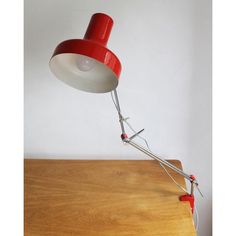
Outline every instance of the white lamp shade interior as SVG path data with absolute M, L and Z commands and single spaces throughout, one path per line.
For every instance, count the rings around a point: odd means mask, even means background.
M 64 82 L 69 85 L 77 89 L 89 92 L 96 93 L 104 93 L 109 92 L 113 90 L 117 87 L 118 83 L 118 79 L 111 69 L 102 63 L 92 58 L 82 55 L 78 54 L 66 53 L 62 53 L 64 54 L 59 54 L 53 57 L 50 61 L 50 68 L 56 77 Z

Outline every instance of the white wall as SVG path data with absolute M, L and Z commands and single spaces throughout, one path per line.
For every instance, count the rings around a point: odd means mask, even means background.
M 200 213 L 200 228 L 198 236 L 211 236 L 211 0 L 122 0 L 111 1 L 93 0 L 53 0 L 47 1 L 25 0 L 25 156 L 37 158 L 87 158 L 94 159 L 98 158 L 109 159 L 142 159 L 147 157 L 129 147 L 122 144 L 119 137 L 120 133 L 117 117 L 109 94 L 91 94 L 75 90 L 59 81 L 50 73 L 48 65 L 49 60 L 55 47 L 60 41 L 71 38 L 82 38 L 91 15 L 97 12 L 103 12 L 109 14 L 115 21 L 108 46 L 121 60 L 123 68 L 118 89 L 124 114 L 131 117 L 130 121 L 136 129 L 145 128 L 145 134 L 153 151 L 167 158 L 181 159 L 185 170 L 195 174 L 198 178 L 205 197 L 201 199 L 197 193 L 197 203 Z

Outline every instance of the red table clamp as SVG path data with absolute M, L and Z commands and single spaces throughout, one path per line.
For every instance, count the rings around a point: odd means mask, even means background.
M 192 215 L 194 212 L 194 205 L 195 201 L 193 193 L 193 184 L 195 183 L 193 183 L 196 179 L 194 175 L 190 175 L 191 181 L 191 186 L 192 184 L 191 189 L 191 194 L 186 194 L 179 197 L 180 201 L 187 201 L 191 204 L 190 205 L 192 211 Z
M 194 212 L 194 203 L 195 199 L 194 201 L 194 195 L 189 194 L 185 194 L 185 195 L 180 196 L 180 201 L 187 201 L 191 204 L 190 205 L 192 211 L 192 215 Z

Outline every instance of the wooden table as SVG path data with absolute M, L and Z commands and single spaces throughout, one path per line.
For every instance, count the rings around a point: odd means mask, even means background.
M 172 181 L 156 161 L 122 161 L 114 161 L 52 160 L 37 160 L 27 159 L 25 162 L 25 236 L 122 236 L 189 236 L 196 235 L 194 228 L 191 211 L 188 203 L 179 201 L 178 197 L 183 193 Z M 185 186 L 184 179 L 170 170 L 178 182 Z M 181 162 L 174 160 L 171 163 L 181 168 Z

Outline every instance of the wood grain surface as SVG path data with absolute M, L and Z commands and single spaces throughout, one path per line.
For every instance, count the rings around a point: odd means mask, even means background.
M 188 203 L 180 202 L 178 198 L 183 193 L 170 179 L 161 168 L 158 162 L 150 160 L 138 161 L 129 160 L 125 161 L 105 161 L 101 160 L 97 161 L 69 160 L 41 160 L 25 159 L 25 166 L 25 236 L 114 236 L 191 236 L 196 235 L 194 228 L 191 211 Z M 178 182 L 185 186 L 184 178 L 170 171 Z M 171 163 L 177 166 L 181 167 L 181 162 L 173 160 Z

